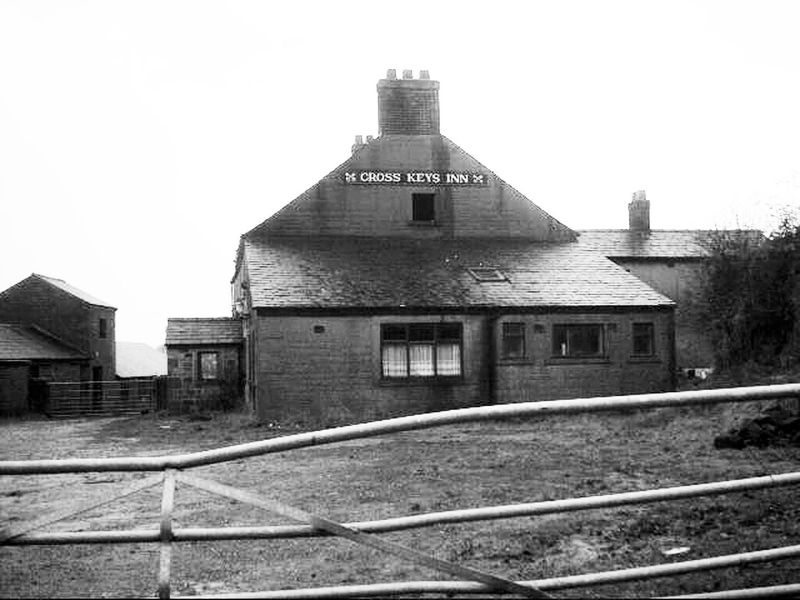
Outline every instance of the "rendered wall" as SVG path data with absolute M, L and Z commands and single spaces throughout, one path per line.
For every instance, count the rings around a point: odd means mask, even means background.
M 262 420 L 285 419 L 326 423 L 361 422 L 386 417 L 463 407 L 484 403 L 487 392 L 486 341 L 485 318 L 475 316 L 395 316 L 376 317 L 258 317 L 256 325 L 258 341 L 257 368 L 257 413 Z M 380 327 L 382 323 L 412 323 L 439 322 L 443 321 L 460 321 L 463 325 L 463 379 L 457 382 L 414 382 L 382 380 L 380 356 Z M 324 332 L 315 333 L 315 328 L 324 328 Z
M 703 270 L 703 261 L 638 261 L 615 259 L 615 262 L 652 287 L 677 303 L 675 315 L 676 339 L 676 360 L 678 368 L 711 367 L 714 362 L 713 348 L 704 324 L 698 315 L 695 305 L 700 287 Z
M 548 215 L 470 156 L 443 137 L 436 135 L 393 135 L 375 139 L 355 153 L 348 161 L 256 229 L 280 235 L 342 235 L 429 238 L 476 237 L 520 237 L 540 241 L 573 239 L 572 232 Z M 490 182 L 485 186 L 453 186 L 361 184 L 344 183 L 344 173 L 363 170 L 433 171 L 476 172 L 487 175 Z M 436 193 L 436 225 L 412 223 L 412 193 Z
M 261 420 L 295 420 L 326 424 L 362 422 L 387 417 L 486 404 L 529 401 L 574 397 L 667 391 L 673 389 L 674 358 L 672 354 L 673 319 L 671 311 L 636 313 L 532 315 L 506 315 L 496 320 L 480 315 L 333 317 L 295 317 L 259 316 L 256 321 L 258 342 L 256 411 Z M 380 325 L 393 322 L 406 323 L 439 322 L 443 320 L 463 323 L 463 378 L 457 382 L 385 380 L 381 378 L 380 347 Z M 603 360 L 554 358 L 550 349 L 553 323 L 603 323 L 606 327 L 608 354 Z M 504 361 L 499 358 L 500 333 L 503 321 L 525 321 L 529 355 L 523 360 Z M 631 358 L 632 322 L 654 322 L 656 355 L 646 358 Z M 491 367 L 493 354 L 497 358 L 493 374 Z
M 648 312 L 577 314 L 503 315 L 495 329 L 497 354 L 495 396 L 497 403 L 504 403 L 585 397 L 670 391 L 674 389 L 674 366 L 672 352 L 673 323 L 671 311 Z M 604 328 L 606 355 L 602 358 L 561 358 L 553 355 L 552 344 L 553 324 L 602 324 Z M 503 359 L 500 354 L 502 322 L 520 322 L 525 324 L 526 357 L 520 359 Z M 632 326 L 633 322 L 650 322 L 654 324 L 655 352 L 652 357 L 632 357 Z

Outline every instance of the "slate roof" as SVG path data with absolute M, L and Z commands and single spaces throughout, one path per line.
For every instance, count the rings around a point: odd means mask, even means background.
M 7 324 L 0 324 L 0 361 L 9 360 L 81 360 L 89 358 L 77 350 L 61 342 L 56 338 L 45 333 L 37 328 L 19 325 Z
M 166 345 L 197 344 L 225 344 L 238 343 L 242 341 L 242 325 L 240 319 L 228 318 L 170 318 L 168 321 L 166 337 Z
M 600 254 L 584 250 L 578 243 L 546 243 L 515 240 L 465 239 L 450 241 L 428 241 L 390 238 L 324 237 L 310 238 L 247 236 L 242 241 L 245 262 L 249 277 L 252 306 L 277 309 L 322 308 L 395 308 L 558 307 L 619 307 L 672 306 L 673 302 Z M 466 269 L 480 266 L 500 269 L 509 280 L 500 282 L 479 282 Z
M 102 307 L 115 308 L 110 304 L 91 295 L 81 290 L 62 280 L 34 273 L 31 277 L 37 277 L 58 288 L 80 299 L 89 304 Z
M 620 230 L 579 230 L 578 244 L 585 249 L 599 252 L 611 258 L 664 259 L 702 259 L 709 256 L 709 245 L 716 236 L 743 237 L 756 244 L 763 240 L 763 233 L 757 230 L 652 230 L 648 232 L 640 232 L 627 229 Z

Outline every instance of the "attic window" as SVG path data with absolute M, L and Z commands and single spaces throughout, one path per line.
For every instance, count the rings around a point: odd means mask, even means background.
M 416 222 L 431 223 L 435 221 L 435 194 L 429 193 L 414 193 L 412 196 L 412 221 Z
M 474 267 L 466 269 L 478 282 L 501 282 L 508 281 L 508 277 L 501 271 L 499 269 L 487 267 Z

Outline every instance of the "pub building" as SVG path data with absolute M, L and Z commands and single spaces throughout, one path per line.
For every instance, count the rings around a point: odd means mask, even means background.
M 667 391 L 675 388 L 674 302 L 604 256 L 577 243 L 578 233 L 548 214 L 439 132 L 439 83 L 422 70 L 415 79 L 411 71 L 390 71 L 378 82 L 379 136 L 356 139 L 350 157 L 292 202 L 241 236 L 232 283 L 233 318 L 241 332 L 239 359 L 244 401 L 263 420 L 289 419 L 341 423 L 470 406 L 564 398 Z M 196 385 L 230 371 L 216 366 L 210 371 L 197 361 L 203 347 L 192 348 L 188 320 L 170 319 L 167 342 L 172 370 L 184 363 Z M 170 331 L 182 330 L 184 346 L 170 345 Z M 214 327 L 232 329 L 215 319 Z

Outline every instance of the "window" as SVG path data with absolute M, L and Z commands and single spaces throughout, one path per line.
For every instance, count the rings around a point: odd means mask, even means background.
M 633 323 L 632 334 L 632 356 L 653 356 L 655 352 L 654 343 L 654 328 L 653 323 L 646 322 L 644 323 Z
M 555 356 L 566 357 L 602 357 L 604 353 L 603 326 L 599 324 L 561 324 L 553 326 L 553 342 L 552 351 Z
M 99 328 L 99 338 L 104 339 L 107 337 L 107 321 L 105 318 L 101 318 L 100 317 L 98 326 Z
M 520 322 L 506 322 L 502 324 L 502 332 L 501 355 L 503 359 L 525 358 L 525 324 Z
M 218 379 L 218 352 L 200 352 L 198 355 L 198 378 L 202 380 L 213 380 Z
M 414 193 L 412 196 L 412 221 L 417 222 L 435 222 L 435 194 L 429 193 Z
M 461 375 L 462 328 L 460 323 L 446 323 L 426 324 L 386 324 L 381 326 L 381 353 L 382 377 L 387 378 L 457 377 Z

